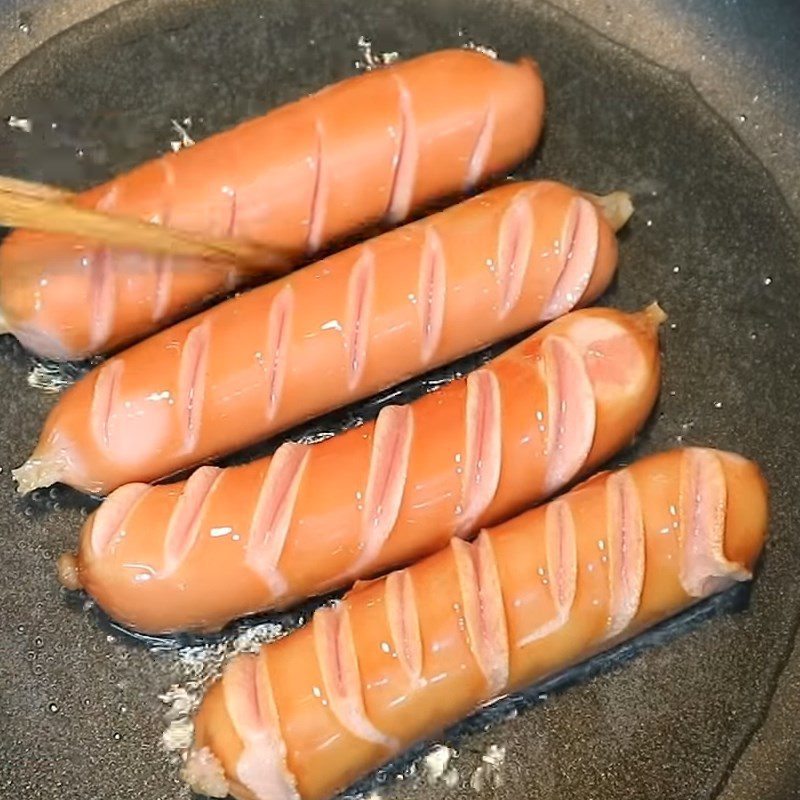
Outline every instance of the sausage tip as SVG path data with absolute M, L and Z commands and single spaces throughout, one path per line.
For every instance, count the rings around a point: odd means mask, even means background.
M 668 316 L 656 300 L 654 301 L 639 312 L 641 317 L 650 328 L 655 331 L 667 320 Z
M 583 194 L 596 205 L 615 232 L 621 229 L 628 221 L 634 212 L 634 207 L 631 196 L 627 191 L 615 191 L 601 197 L 587 192 Z
M 80 578 L 80 571 L 77 557 L 75 553 L 68 552 L 60 555 L 57 561 L 57 568 L 58 580 L 64 588 L 70 591 L 77 591 L 84 588 Z
M 12 476 L 17 484 L 17 493 L 26 494 L 38 488 L 49 486 L 57 482 L 61 479 L 59 464 L 51 459 L 33 456 L 16 469 L 12 470 Z
M 181 776 L 191 789 L 198 794 L 214 798 L 223 798 L 228 796 L 230 788 L 221 763 L 208 747 L 204 747 L 198 750 L 191 750 L 182 771 Z

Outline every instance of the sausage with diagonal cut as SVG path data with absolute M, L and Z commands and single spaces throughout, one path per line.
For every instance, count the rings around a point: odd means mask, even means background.
M 241 800 L 325 800 L 421 739 L 432 736 L 495 697 L 522 688 L 628 638 L 737 581 L 749 580 L 766 536 L 768 492 L 756 466 L 736 455 L 692 447 L 646 458 L 618 472 L 599 475 L 555 501 L 482 533 L 473 544 L 453 539 L 449 546 L 419 563 L 352 590 L 339 604 L 318 610 L 309 625 L 261 648 L 259 653 L 235 656 L 204 698 L 194 720 L 195 740 L 183 775 L 199 793 L 219 797 L 230 793 Z

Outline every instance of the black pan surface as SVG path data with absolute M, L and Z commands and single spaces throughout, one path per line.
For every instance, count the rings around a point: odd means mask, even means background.
M 352 72 L 358 36 L 371 37 L 377 49 L 411 54 L 472 40 L 495 47 L 506 58 L 532 52 L 539 59 L 551 93 L 545 144 L 515 175 L 560 177 L 599 192 L 622 186 L 634 193 L 638 212 L 623 237 L 621 277 L 602 302 L 632 309 L 657 297 L 670 316 L 664 332 L 665 376 L 662 400 L 649 427 L 619 461 L 682 443 L 714 445 L 739 451 L 762 462 L 773 489 L 772 536 L 751 595 L 741 591 L 705 605 L 639 641 L 517 698 L 510 698 L 446 735 L 459 748 L 459 786 L 421 786 L 403 763 L 381 773 L 379 792 L 388 798 L 475 796 L 467 781 L 490 743 L 507 747 L 502 786 L 483 793 L 502 798 L 791 797 L 800 787 L 797 740 L 781 737 L 773 697 L 791 697 L 791 680 L 799 671 L 792 651 L 800 617 L 798 509 L 793 500 L 800 464 L 797 414 L 800 245 L 797 223 L 770 175 L 684 78 L 614 44 L 547 4 L 506 0 L 386 0 L 379 4 L 339 0 L 322 5 L 308 0 L 133 0 L 49 40 L 0 78 L 0 118 L 29 118 L 33 130 L 0 129 L 0 171 L 80 188 L 169 147 L 171 119 L 190 118 L 197 138 Z M 0 577 L 0 795 L 12 798 L 173 798 L 184 796 L 175 765 L 160 747 L 164 707 L 157 696 L 174 681 L 186 681 L 186 642 L 138 642 L 61 592 L 53 576 L 53 557 L 72 544 L 88 501 L 60 487 L 21 501 L 13 496 L 9 468 L 25 460 L 53 398 L 27 386 L 32 360 L 10 341 L 0 340 L 0 521 L 3 537 Z M 334 430 L 374 414 L 389 394 L 294 433 Z M 452 370 L 402 388 L 403 398 L 418 394 Z

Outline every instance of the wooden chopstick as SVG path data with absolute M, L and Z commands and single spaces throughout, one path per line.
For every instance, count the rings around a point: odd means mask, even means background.
M 0 191 L 19 194 L 31 197 L 52 200 L 66 200 L 74 197 L 74 194 L 68 190 L 53 186 L 4 176 L 0 176 Z
M 238 239 L 209 237 L 194 233 L 178 230 L 131 217 L 119 216 L 95 210 L 76 207 L 71 201 L 75 196 L 70 192 L 51 186 L 0 176 L 0 225 L 32 229 L 48 233 L 71 235 L 122 248 L 201 259 L 213 263 L 221 263 L 227 269 L 233 263 L 241 273 L 280 275 L 289 271 L 291 264 L 287 254 L 261 244 Z

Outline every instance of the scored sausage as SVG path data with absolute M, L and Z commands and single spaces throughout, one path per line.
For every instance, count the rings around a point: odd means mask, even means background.
M 320 414 L 345 405 L 594 300 L 612 280 L 617 260 L 617 243 L 606 213 L 621 223 L 628 211 L 611 210 L 559 183 L 537 182 L 504 185 L 445 211 L 332 256 L 291 275 L 230 300 L 158 334 L 106 361 L 64 393 L 51 413 L 30 462 L 15 473 L 22 491 L 60 481 L 91 492 L 105 493 L 126 482 L 153 480 L 239 449 Z
M 646 421 L 660 386 L 657 328 L 663 313 L 655 306 L 634 315 L 608 309 L 585 309 L 563 317 L 474 372 L 406 406 L 388 406 L 371 422 L 314 445 L 286 442 L 272 457 L 228 469 L 201 467 L 185 482 L 167 485 L 129 484 L 115 491 L 83 527 L 77 560 L 68 556 L 62 570 L 73 586 L 80 583 L 111 617 L 146 632 L 217 629 L 236 617 L 293 603 L 414 560 L 443 546 L 452 537 L 468 537 L 483 525 L 494 524 L 551 495 L 581 474 L 586 474 L 627 444 Z
M 445 50 L 353 77 L 176 153 L 169 153 L 77 196 L 79 206 L 156 222 L 183 230 L 262 242 L 301 260 L 324 246 L 379 220 L 398 222 L 433 199 L 464 191 L 519 162 L 536 145 L 543 123 L 544 91 L 537 65 L 527 57 L 512 65 L 469 50 Z M 4 328 L 37 354 L 56 359 L 71 359 L 111 350 L 161 326 L 210 296 L 229 290 L 237 283 L 235 272 L 195 260 L 121 251 L 74 238 L 20 230 L 11 234 L 0 248 L 0 309 Z
M 195 717 L 195 742 L 183 775 L 197 792 L 220 798 L 230 793 L 241 800 L 325 800 L 414 743 L 435 734 L 495 697 L 521 688 L 610 647 L 736 581 L 749 580 L 766 535 L 768 494 L 757 467 L 739 456 L 706 449 L 687 449 L 650 457 L 620 471 L 597 476 L 557 500 L 481 534 L 473 545 L 454 538 L 448 547 L 417 564 L 353 589 L 339 604 L 318 609 L 309 625 L 251 654 L 235 656 L 205 696 Z

